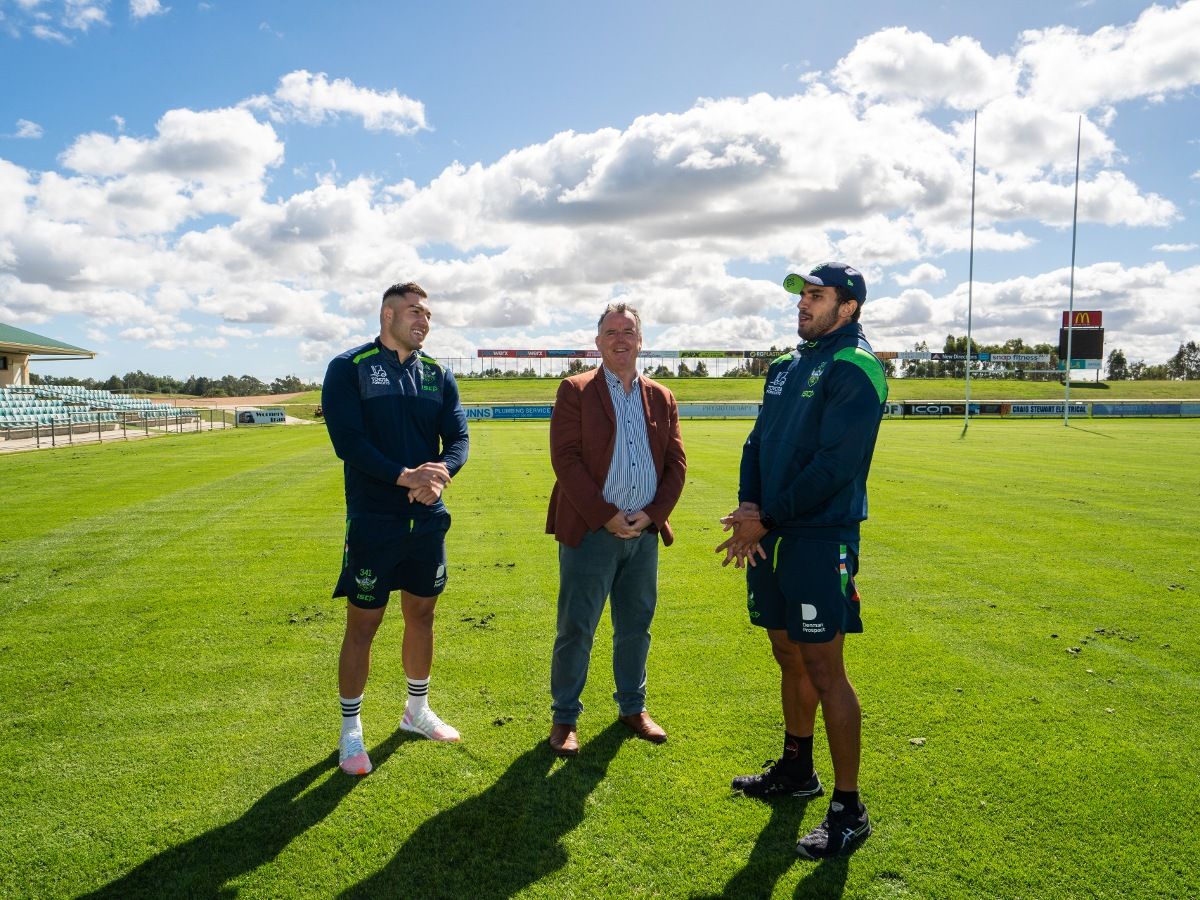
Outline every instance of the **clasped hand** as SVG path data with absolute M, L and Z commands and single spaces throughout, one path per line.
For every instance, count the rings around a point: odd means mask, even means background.
M 397 480 L 397 485 L 408 488 L 408 501 L 431 505 L 436 503 L 443 491 L 451 482 L 450 474 L 446 465 L 441 462 L 427 462 L 418 467 L 406 470 Z
M 755 555 L 765 560 L 766 552 L 759 541 L 767 534 L 767 529 L 763 528 L 760 521 L 760 511 L 757 504 L 745 502 L 729 514 L 719 519 L 724 531 L 734 531 L 731 536 L 714 549 L 716 553 L 725 552 L 721 565 L 726 566 L 732 561 L 737 569 L 743 568 L 747 565 L 752 567 L 756 565 Z
M 644 530 L 652 524 L 650 517 L 644 511 L 640 510 L 630 515 L 620 511 L 604 524 L 604 528 L 615 536 L 624 539 L 631 539 L 639 537 Z

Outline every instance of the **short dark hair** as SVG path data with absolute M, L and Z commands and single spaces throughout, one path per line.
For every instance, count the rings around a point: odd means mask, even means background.
M 630 304 L 621 301 L 620 303 L 608 304 L 598 321 L 597 328 L 598 335 L 602 330 L 604 321 L 610 314 L 626 314 L 632 317 L 635 321 L 638 335 L 642 335 L 642 330 L 640 316 L 638 310 Z
M 857 323 L 860 317 L 862 305 L 854 294 L 848 287 L 840 285 L 834 285 L 836 293 L 836 298 L 839 305 L 848 302 L 856 302 L 856 308 L 849 321 Z
M 414 282 L 407 282 L 393 284 L 385 290 L 381 302 L 386 303 L 389 298 L 395 296 L 403 297 L 405 294 L 413 293 L 423 298 L 428 298 L 427 292 Z

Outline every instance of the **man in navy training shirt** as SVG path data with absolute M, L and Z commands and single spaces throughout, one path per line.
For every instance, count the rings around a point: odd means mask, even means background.
M 451 523 L 441 494 L 468 459 L 468 427 L 453 374 L 420 350 L 429 331 L 432 315 L 425 290 L 412 282 L 390 286 L 383 295 L 379 335 L 373 342 L 347 351 L 330 362 L 323 386 L 322 405 L 329 434 L 337 456 L 344 461 L 347 526 L 343 566 L 333 597 L 348 597 L 346 628 L 340 654 L 338 676 L 342 715 L 339 763 L 348 774 L 366 775 L 372 768 L 363 740 L 360 710 L 370 665 L 370 649 L 392 591 L 399 590 L 405 627 L 402 654 L 409 698 L 400 728 L 436 741 L 458 742 L 460 733 L 440 719 L 428 705 L 435 603 L 446 584 L 445 535 Z
M 834 770 L 834 791 L 826 818 L 797 844 L 797 854 L 814 859 L 848 854 L 870 834 L 870 819 L 857 791 L 861 749 L 861 709 L 843 664 L 844 635 L 863 631 L 855 580 L 859 555 L 859 523 L 867 518 L 866 482 L 887 393 L 883 369 L 857 323 L 867 295 L 862 273 L 842 263 L 824 263 L 805 275 L 788 275 L 784 288 L 799 295 L 799 347 L 775 360 L 768 369 L 761 410 L 742 452 L 738 508 L 720 521 L 734 534 L 716 549 L 747 572 L 748 606 L 752 623 L 766 629 L 782 678 L 781 692 L 785 726 L 784 752 L 761 773 L 733 778 L 732 787 L 751 797 L 814 797 L 824 792 L 813 766 L 813 736 L 816 708 L 821 706 Z

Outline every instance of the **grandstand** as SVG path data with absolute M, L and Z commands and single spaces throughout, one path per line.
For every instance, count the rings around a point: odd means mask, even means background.
M 59 434 L 69 438 L 75 433 L 111 431 L 120 428 L 157 426 L 198 422 L 200 417 L 194 408 L 176 406 L 103 390 L 92 390 L 74 386 L 23 386 L 0 387 L 0 440 L 13 440 L 48 435 L 53 442 Z
M 31 363 L 64 360 L 88 360 L 96 358 L 95 352 L 0 322 L 0 387 L 29 385 Z

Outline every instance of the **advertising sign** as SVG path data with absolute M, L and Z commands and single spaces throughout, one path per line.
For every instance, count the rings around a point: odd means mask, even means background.
M 1050 354 L 990 354 L 990 361 L 998 363 L 1050 363 Z
M 755 402 L 749 403 L 678 403 L 678 410 L 680 418 L 754 418 L 758 415 L 760 403 Z
M 238 409 L 236 415 L 236 425 L 283 424 L 286 420 L 285 410 L 281 407 L 273 407 L 271 408 L 248 408 Z
M 1065 309 L 1062 313 L 1062 328 L 1097 328 L 1102 327 L 1102 310 L 1076 310 L 1073 314 Z
M 1046 417 L 1060 417 L 1064 415 L 1064 405 L 1061 401 L 1056 403 L 1011 403 L 1008 413 L 1015 416 Z M 1089 411 L 1085 403 L 1070 403 L 1070 415 L 1077 415 L 1086 416 Z
M 966 412 L 966 402 L 940 401 L 920 401 L 899 403 L 902 408 L 902 415 L 906 417 L 918 417 L 963 416 Z M 1000 415 L 1002 411 L 1002 404 L 995 402 L 989 403 L 971 403 L 970 410 L 971 416 L 986 415 Z
M 464 405 L 464 411 L 468 420 L 477 419 L 509 420 L 526 419 L 549 419 L 552 411 L 552 405 L 508 406 L 496 406 Z

